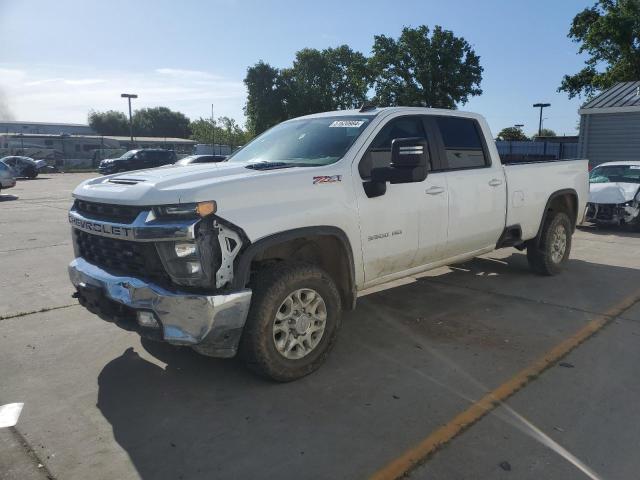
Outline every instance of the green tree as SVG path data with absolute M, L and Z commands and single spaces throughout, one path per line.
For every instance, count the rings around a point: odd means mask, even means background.
M 129 124 L 128 119 L 123 112 L 111 110 L 103 112 L 93 110 L 89 110 L 88 119 L 89 126 L 99 134 L 112 136 L 125 135 L 129 134 Z
M 498 134 L 496 138 L 497 140 L 508 141 L 525 141 L 529 139 L 520 127 L 511 126 L 511 127 L 503 128 Z
M 336 48 L 330 48 L 323 50 L 322 54 L 326 59 L 329 70 L 329 78 L 332 92 L 333 92 L 333 109 L 350 109 L 360 107 L 367 99 L 367 95 L 372 79 L 372 73 L 369 68 L 368 60 L 366 56 L 359 52 L 354 51 L 345 44 Z
M 247 74 L 244 80 L 248 92 L 247 101 L 244 109 L 247 120 L 247 126 L 249 131 L 255 135 L 261 133 L 272 126 L 286 119 L 285 110 L 281 88 L 279 88 L 280 78 L 280 72 L 275 68 L 260 60 L 257 64 L 247 69 Z
M 553 137 L 557 136 L 556 132 L 554 130 L 546 128 L 542 128 L 539 135 L 536 133 L 535 137 Z
M 375 100 L 380 105 L 422 106 L 454 109 L 458 103 L 465 104 L 471 96 L 482 94 L 480 86 L 483 69 L 480 65 L 479 58 L 466 40 L 439 26 L 435 26 L 432 33 L 425 25 L 414 28 L 405 27 L 397 40 L 383 35 L 375 35 L 370 62 L 371 70 L 377 73 L 375 79 Z
M 366 100 L 371 78 L 366 56 L 343 45 L 338 47 L 321 50 L 306 48 L 297 52 L 291 68 L 276 69 L 261 61 L 249 68 L 245 79 L 248 95 L 245 111 L 249 131 L 257 134 L 286 119 L 308 114 L 331 110 L 354 108 L 359 106 Z
M 640 0 L 598 0 L 595 5 L 580 12 L 574 17 L 568 36 L 579 45 L 579 53 L 588 55 L 583 69 L 572 75 L 565 75 L 558 90 L 566 92 L 570 98 L 583 94 L 590 96 L 600 90 L 608 88 L 618 82 L 636 80 L 640 79 Z
M 188 138 L 191 133 L 189 120 L 182 112 L 173 111 L 166 107 L 155 107 L 153 108 L 145 108 L 135 111 L 133 118 L 134 135 L 141 136 L 168 137 Z
M 215 139 L 216 144 L 230 145 L 233 148 L 237 146 L 245 144 L 250 138 L 249 133 L 244 130 L 237 124 L 235 120 L 228 117 L 220 117 L 212 123 L 211 119 L 205 119 L 201 118 L 192 122 L 190 126 L 192 133 L 191 138 L 200 143 L 210 144 Z M 215 136 L 213 134 L 215 128 Z

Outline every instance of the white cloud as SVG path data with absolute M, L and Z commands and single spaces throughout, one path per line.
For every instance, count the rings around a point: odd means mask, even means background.
M 158 68 L 154 72 L 164 75 L 176 77 L 180 77 L 184 79 L 205 80 L 217 80 L 222 78 L 212 74 L 208 72 L 196 70 L 181 69 L 169 68 Z
M 84 79 L 68 79 L 63 81 L 68 85 L 90 85 L 107 82 L 103 79 L 97 79 L 88 78 Z
M 137 93 L 139 97 L 133 101 L 134 109 L 146 107 L 165 106 L 182 112 L 192 119 L 209 116 L 213 102 L 216 116 L 224 115 L 234 118 L 240 123 L 244 123 L 243 107 L 246 97 L 245 87 L 241 80 L 224 78 L 211 72 L 168 68 L 137 72 L 125 71 L 100 72 L 100 77 L 94 77 L 91 70 L 74 69 L 66 67 L 37 66 L 21 69 L 0 65 L 0 91 L 4 92 L 5 100 L 14 117 L 19 120 L 70 122 L 77 123 L 86 122 L 88 110 L 126 110 L 126 102 L 119 96 L 123 92 Z

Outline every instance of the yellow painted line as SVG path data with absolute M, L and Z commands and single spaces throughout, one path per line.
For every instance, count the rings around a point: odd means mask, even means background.
M 435 451 L 448 442 L 522 388 L 532 379 L 539 375 L 630 307 L 640 299 L 639 292 L 635 292 L 587 324 L 575 333 L 551 349 L 513 377 L 473 404 L 446 424 L 433 432 L 419 443 L 405 452 L 372 475 L 370 480 L 392 480 L 404 476 Z

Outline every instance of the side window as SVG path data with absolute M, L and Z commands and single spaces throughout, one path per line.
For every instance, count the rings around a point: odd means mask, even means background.
M 472 168 L 480 168 L 488 165 L 483 146 L 479 128 L 475 120 L 456 117 L 437 117 L 436 122 L 441 134 L 445 149 L 447 165 L 447 169 Z
M 389 166 L 391 161 L 391 141 L 397 138 L 421 137 L 426 138 L 422 117 L 418 116 L 408 116 L 394 119 L 387 123 L 374 139 L 359 164 L 359 172 L 362 179 L 368 179 L 371 175 L 371 171 L 373 168 Z

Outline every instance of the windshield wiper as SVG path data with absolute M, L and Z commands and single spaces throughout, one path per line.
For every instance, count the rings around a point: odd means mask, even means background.
M 265 170 L 281 168 L 289 168 L 297 166 L 297 165 L 289 163 L 283 162 L 271 162 L 265 161 L 263 162 L 257 162 L 246 166 L 246 168 L 258 170 Z

